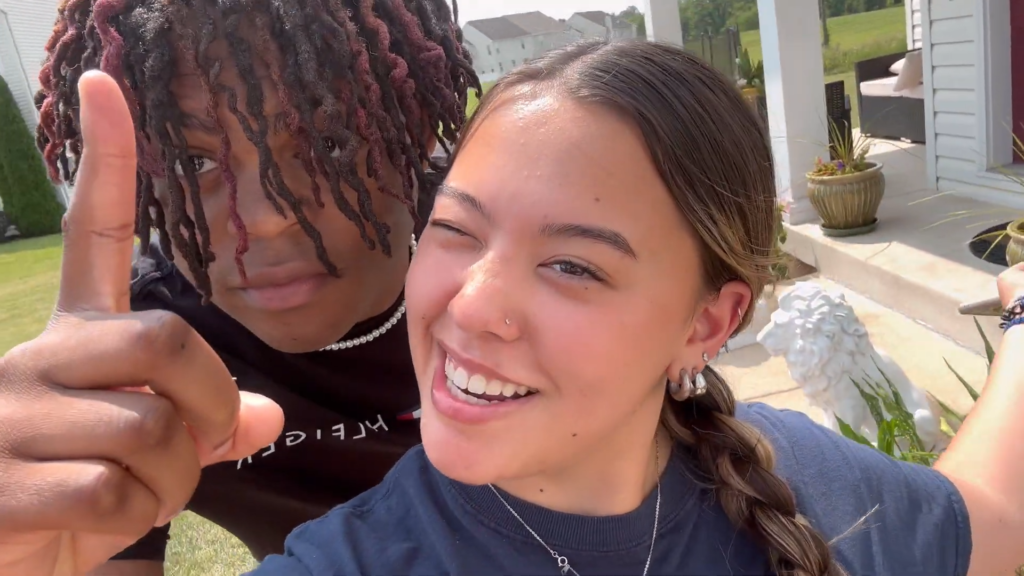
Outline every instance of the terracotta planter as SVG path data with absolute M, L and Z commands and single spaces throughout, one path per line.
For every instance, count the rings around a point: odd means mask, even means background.
M 1015 266 L 1024 262 L 1024 219 L 1019 219 L 1010 223 L 1007 230 L 1009 241 L 1006 251 L 1007 262 L 1009 266 Z
M 825 235 L 837 237 L 865 234 L 874 230 L 877 224 L 877 212 L 885 191 L 885 180 L 881 164 L 868 163 L 869 169 L 854 174 L 835 176 L 818 176 L 807 174 L 809 200 L 822 221 L 821 227 Z

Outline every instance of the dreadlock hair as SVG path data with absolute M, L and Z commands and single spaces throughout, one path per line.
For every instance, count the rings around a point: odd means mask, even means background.
M 327 182 L 331 201 L 356 226 L 367 248 L 391 256 L 390 229 L 374 215 L 370 192 L 357 170 L 357 154 L 366 146 L 366 172 L 382 192 L 402 202 L 416 219 L 414 191 L 430 195 L 448 168 L 432 160 L 426 131 L 431 131 L 447 154 L 464 126 L 469 88 L 482 92 L 457 23 L 458 7 L 443 0 L 63 0 L 40 74 L 41 89 L 34 100 L 41 117 L 36 139 L 53 179 L 73 182 L 83 145 L 78 122 L 78 80 L 86 70 L 99 68 L 119 82 L 134 120 L 138 153 L 136 230 L 145 252 L 152 227 L 157 229 L 162 251 L 172 260 L 174 247 L 183 257 L 206 302 L 212 294 L 207 266 L 214 260 L 195 167 L 190 160 L 182 130 L 183 113 L 169 87 L 178 68 L 197 73 L 208 98 L 206 115 L 221 133 L 218 161 L 229 192 L 229 215 L 239 237 L 234 257 L 244 278 L 242 259 L 248 248 L 246 228 L 237 211 L 237 181 L 230 167 L 231 143 L 216 113 L 217 96 L 222 96 L 250 142 L 258 149 L 260 180 L 265 197 L 283 217 L 286 206 L 314 245 L 318 257 L 329 273 L 337 274 L 318 232 L 303 213 L 266 141 L 271 130 L 286 129 L 297 142 L 317 207 L 325 207 L 318 176 Z M 212 42 L 225 39 L 246 91 L 243 111 L 236 90 L 218 82 L 223 63 L 207 54 Z M 265 91 L 253 70 L 257 58 L 265 63 L 284 111 L 285 127 L 273 125 L 263 112 Z M 400 171 L 401 189 L 390 188 L 384 180 L 385 161 Z M 170 199 L 165 207 L 154 197 L 154 182 L 166 179 Z M 358 197 L 355 207 L 343 195 L 343 185 L 352 188 Z M 188 215 L 186 199 L 190 200 L 193 213 Z
M 491 111 L 517 99 L 544 92 L 609 109 L 634 123 L 641 133 L 656 169 L 700 243 L 704 292 L 713 298 L 728 281 L 743 281 L 758 295 L 771 280 L 776 208 L 776 191 L 770 142 L 766 128 L 729 79 L 699 59 L 672 45 L 640 41 L 596 41 L 581 42 L 545 54 L 504 76 L 485 96 L 454 153 L 456 157 Z M 834 560 L 828 542 L 799 512 L 793 491 L 774 471 L 774 453 L 767 439 L 758 430 L 736 418 L 736 400 L 723 378 L 709 366 L 703 369 L 708 392 L 679 403 L 666 391 L 660 425 L 687 451 L 702 481 L 711 488 L 727 516 L 763 546 L 778 576 L 845 576 L 844 570 Z M 746 328 L 752 317 L 751 307 L 746 310 L 736 332 Z

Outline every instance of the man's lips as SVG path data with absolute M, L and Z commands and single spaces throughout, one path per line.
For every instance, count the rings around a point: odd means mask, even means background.
M 296 308 L 309 304 L 323 287 L 332 279 L 322 268 L 316 271 L 311 270 L 307 267 L 279 267 L 264 270 L 248 275 L 248 279 L 239 289 L 242 296 L 252 307 L 268 311 L 282 311 Z

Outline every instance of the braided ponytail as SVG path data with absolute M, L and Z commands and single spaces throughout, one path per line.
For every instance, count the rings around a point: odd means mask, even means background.
M 774 453 L 768 441 L 755 429 L 735 417 L 736 404 L 731 390 L 719 374 L 709 366 L 702 371 L 708 386 L 704 395 L 680 403 L 667 394 L 662 415 L 662 423 L 674 440 L 691 449 L 698 472 L 704 474 L 727 515 L 734 524 L 747 530 L 768 552 L 773 569 L 779 576 L 845 576 L 845 572 L 834 562 L 828 543 L 797 511 L 795 497 L 786 482 L 774 473 Z

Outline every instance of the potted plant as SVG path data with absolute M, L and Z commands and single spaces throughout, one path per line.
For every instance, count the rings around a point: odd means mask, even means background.
M 815 169 L 807 174 L 809 201 L 822 221 L 821 228 L 825 236 L 842 237 L 864 234 L 873 231 L 877 225 L 877 212 L 885 191 L 885 179 L 881 163 L 867 161 L 866 157 L 871 147 L 870 141 L 864 136 L 853 137 L 838 128 L 831 120 L 829 129 L 833 131 L 833 142 L 830 146 L 834 160 L 825 161 L 820 158 L 816 160 Z
M 1006 251 L 1007 264 L 1012 267 L 1024 262 L 1024 218 L 1020 218 L 1010 223 L 1007 229 L 1007 236 L 1009 240 Z
M 1007 264 L 1012 267 L 1024 262 L 1024 218 L 1020 218 L 1011 222 L 1008 226 L 1006 233 L 1008 240 L 1006 251 Z M 1024 144 L 1019 137 L 1014 134 L 1012 137 L 1014 150 L 1015 154 L 1024 157 Z M 1024 189 L 1024 177 L 1012 172 L 1007 172 L 1007 176 Z
M 738 68 L 738 80 L 737 84 L 740 88 L 744 96 L 752 105 L 757 106 L 760 99 L 763 95 L 764 79 L 763 62 L 759 61 L 755 64 L 751 60 L 748 50 L 745 47 L 737 60 Z

